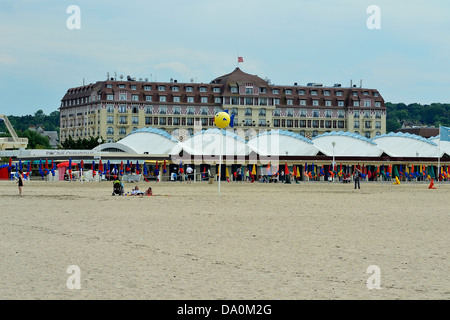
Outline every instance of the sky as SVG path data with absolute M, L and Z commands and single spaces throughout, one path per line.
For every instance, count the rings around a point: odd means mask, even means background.
M 245 72 L 269 79 L 272 84 L 287 85 L 316 82 L 328 87 L 338 83 L 345 87 L 351 83 L 379 90 L 386 102 L 403 103 L 450 103 L 450 1 L 438 0 L 278 0 L 169 0 L 165 1 L 143 0 L 126 1 L 112 0 L 0 0 L 0 113 L 11 115 L 28 115 L 41 109 L 47 114 L 59 109 L 61 98 L 69 88 L 105 80 L 109 71 L 111 77 L 120 75 L 165 82 L 175 79 L 179 82 L 193 81 L 206 83 L 239 67 Z M 80 11 L 67 10 L 75 4 Z M 244 63 L 238 63 L 238 57 L 243 57 Z

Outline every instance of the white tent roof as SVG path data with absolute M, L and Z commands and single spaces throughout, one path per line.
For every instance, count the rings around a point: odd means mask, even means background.
M 381 156 L 383 152 L 373 141 L 355 133 L 341 131 L 337 132 L 333 131 L 315 137 L 312 141 L 319 150 L 326 155 L 331 157 L 333 154 L 337 157 L 377 157 Z M 334 150 L 333 149 L 333 142 L 335 143 Z
M 264 132 L 249 140 L 248 143 L 249 147 L 255 152 L 264 156 L 282 156 L 286 155 L 291 156 L 315 156 L 319 153 L 319 149 L 313 145 L 313 143 L 308 139 L 300 135 L 290 131 L 278 130 L 273 130 Z
M 118 149 L 131 154 L 142 154 L 146 153 L 154 155 L 168 155 L 176 144 L 179 142 L 164 130 L 149 127 L 136 130 L 126 136 L 126 137 L 115 143 L 106 143 L 94 148 L 94 150 L 101 151 Z
M 438 157 L 438 148 L 436 143 L 432 141 L 417 135 L 406 133 L 400 133 L 402 132 L 395 133 L 391 132 L 391 133 L 378 136 L 372 139 L 386 154 L 392 157 Z

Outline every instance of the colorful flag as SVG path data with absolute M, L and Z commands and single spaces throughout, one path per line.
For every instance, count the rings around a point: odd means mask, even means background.
M 450 128 L 448 127 L 440 126 L 440 141 L 449 141 L 450 143 Z
M 238 63 L 243 63 L 244 62 L 243 57 L 238 57 Z

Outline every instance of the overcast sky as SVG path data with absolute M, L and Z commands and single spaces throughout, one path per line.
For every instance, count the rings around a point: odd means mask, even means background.
M 440 0 L 319 0 L 174 0 L 170 1 L 62 0 L 0 0 L 0 112 L 9 115 L 32 114 L 40 108 L 47 114 L 58 109 L 61 100 L 68 88 L 90 83 L 106 79 L 107 73 L 169 82 L 171 78 L 188 83 L 192 78 L 199 82 L 208 83 L 215 78 L 232 71 L 238 66 L 245 72 L 270 79 L 273 84 L 292 85 L 295 81 L 300 85 L 316 82 L 331 86 L 337 82 L 349 87 L 351 81 L 359 86 L 378 89 L 386 101 L 429 104 L 435 102 L 450 103 L 450 1 Z M 80 29 L 69 29 L 66 21 L 74 15 L 66 10 L 71 4 L 80 7 Z M 374 11 L 366 12 L 371 4 L 380 8 L 380 29 L 369 29 L 367 23 L 374 25 Z M 244 63 L 237 63 L 237 56 L 244 57 Z

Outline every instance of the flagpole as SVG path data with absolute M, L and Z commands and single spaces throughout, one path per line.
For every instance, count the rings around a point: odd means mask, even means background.
M 439 125 L 439 135 L 438 152 L 438 166 L 437 170 L 438 168 L 437 183 L 439 184 L 440 168 L 440 157 L 441 143 L 440 145 L 441 139 L 441 125 Z
M 220 145 L 219 162 L 219 168 L 218 173 L 219 171 L 218 189 L 218 194 L 220 197 L 220 191 L 221 177 L 221 173 L 222 157 L 222 153 L 223 145 L 222 147 L 223 141 L 223 132 L 222 134 L 223 129 L 221 129 L 220 132 Z

